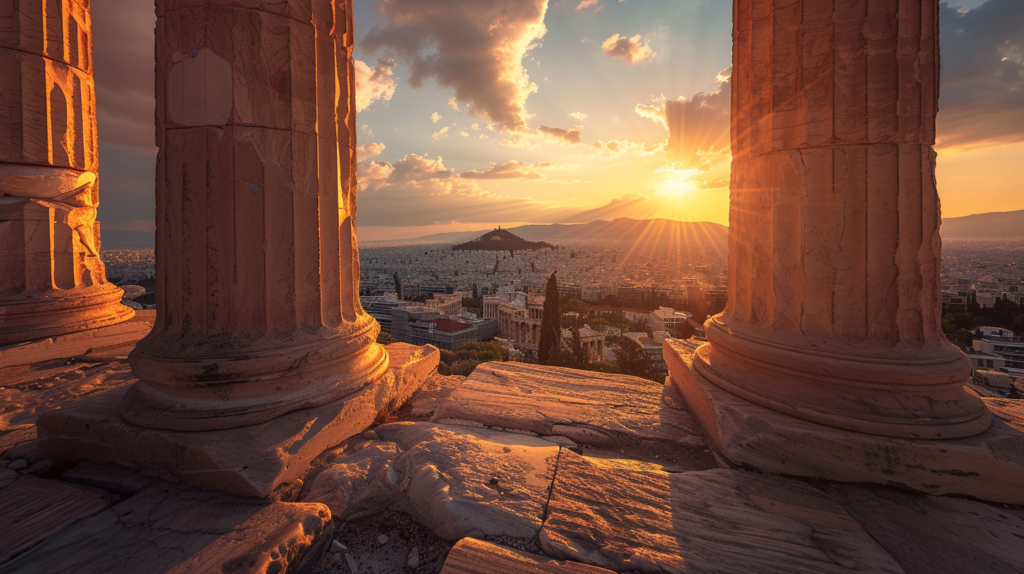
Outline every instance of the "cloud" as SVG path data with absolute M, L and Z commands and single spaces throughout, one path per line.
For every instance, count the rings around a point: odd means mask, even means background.
M 396 82 L 392 72 L 396 61 L 388 58 L 382 58 L 377 61 L 377 66 L 372 67 L 360 60 L 354 60 L 354 67 L 356 86 L 356 101 L 357 111 L 363 111 L 369 108 L 374 102 L 381 101 L 388 102 L 393 96 L 396 89 Z
M 459 222 L 500 223 L 510 221 L 545 223 L 555 222 L 579 213 L 579 209 L 567 209 L 552 203 L 525 198 L 505 197 L 481 188 L 474 180 L 464 178 L 445 166 L 441 157 L 435 159 L 409 154 L 394 164 L 373 160 L 360 162 L 358 170 L 359 186 L 359 224 L 367 226 L 421 226 Z
M 470 116 L 483 115 L 502 130 L 511 131 L 526 129 L 529 116 L 525 107 L 527 98 L 539 88 L 531 82 L 522 62 L 523 58 L 546 34 L 544 22 L 549 0 L 390 0 L 380 3 L 380 12 L 388 23 L 372 27 L 361 44 L 362 49 L 369 53 L 384 51 L 408 62 L 411 73 L 408 83 L 414 88 L 420 87 L 429 79 L 454 90 L 458 101 L 467 103 Z
M 656 55 L 650 47 L 649 44 L 642 40 L 639 34 L 632 37 L 628 37 L 615 34 L 602 44 L 602 49 L 609 58 L 619 58 L 630 64 L 637 64 L 649 59 Z
M 588 114 L 581 112 L 573 112 L 569 114 L 568 113 L 568 117 L 574 118 L 574 119 L 582 121 L 582 120 L 587 118 Z
M 537 131 L 548 136 L 553 139 L 557 140 L 561 140 L 571 144 L 575 144 L 582 143 L 582 126 L 576 126 L 570 130 L 554 127 L 541 126 Z
M 154 120 L 155 98 L 154 94 L 155 72 L 153 51 L 156 17 L 152 5 L 145 2 L 107 1 L 93 3 L 92 8 L 94 60 L 98 122 L 100 143 L 119 147 L 155 157 L 156 153 Z
M 386 148 L 385 144 L 381 143 L 368 143 L 357 147 L 357 157 L 364 159 L 372 158 L 380 155 Z
M 943 147 L 970 146 L 1016 142 L 1024 140 L 1024 3 L 1019 0 L 989 0 L 978 7 L 964 12 L 944 3 L 940 7 L 942 62 L 942 82 L 938 123 L 938 144 Z
M 434 124 L 437 124 L 442 117 L 438 112 L 434 112 L 430 117 Z
M 729 188 L 730 182 L 730 178 L 722 178 L 715 180 L 690 180 L 696 189 L 706 190 L 721 189 Z
M 459 104 L 457 100 L 454 96 L 448 98 L 448 105 L 452 108 L 457 112 L 460 112 L 460 109 Z
M 502 164 L 492 162 L 489 169 L 483 172 L 474 170 L 470 170 L 462 173 L 461 177 L 467 179 L 488 180 L 519 179 L 538 180 L 546 178 L 543 174 L 535 171 L 530 171 L 531 164 L 523 164 L 515 160 L 510 161 Z
M 582 0 L 576 8 L 576 11 L 583 10 L 596 4 L 600 1 L 598 0 Z
M 438 131 L 432 134 L 432 141 L 436 142 L 447 137 L 449 131 L 449 127 L 445 127 Z
M 731 70 L 726 70 L 718 75 L 719 89 L 711 93 L 699 93 L 690 99 L 669 100 L 659 99 L 652 104 L 638 104 L 635 109 L 636 113 L 659 124 L 669 132 L 666 148 L 671 162 L 681 169 L 697 168 L 709 170 L 708 155 L 713 152 L 727 150 L 730 146 L 730 119 L 731 101 L 730 82 Z
M 648 144 L 637 142 L 633 142 L 626 140 L 610 140 L 606 142 L 599 140 L 592 146 L 595 151 L 605 156 L 617 156 L 632 153 L 640 155 L 651 155 L 661 152 L 665 150 L 665 144 L 661 142 L 653 144 Z

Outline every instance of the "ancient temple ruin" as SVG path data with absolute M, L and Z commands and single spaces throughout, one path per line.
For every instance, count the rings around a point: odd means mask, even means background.
M 88 2 L 68 2 L 55 12 L 49 2 L 19 2 L 4 9 L 0 57 L 0 68 L 3 72 L 3 104 L 0 119 L 0 261 L 4 270 L 0 275 L 0 347 L 114 326 L 131 319 L 135 311 L 120 304 L 122 290 L 108 283 L 100 256 L 101 229 L 96 217 L 99 195 L 95 87 L 93 78 L 91 20 Z
M 156 0 L 158 307 L 152 325 L 133 321 L 118 288 L 106 283 L 101 262 L 89 0 L 19 0 L 0 4 L 0 290 L 0 357 L 29 357 L 0 373 L 19 384 L 49 389 L 84 379 L 72 400 L 57 392 L 10 410 L 27 422 L 0 430 L 0 521 L 16 517 L 0 534 L 0 573 L 37 572 L 261 572 L 359 571 L 361 556 L 403 543 L 395 571 L 508 572 L 801 572 L 1024 571 L 1024 467 L 1024 411 L 1018 402 L 978 398 L 964 389 L 971 365 L 939 329 L 939 212 L 933 147 L 939 79 L 937 0 L 735 0 L 729 308 L 706 324 L 709 344 L 667 339 L 664 354 L 671 376 L 665 385 L 631 377 L 516 363 L 484 363 L 469 378 L 437 376 L 437 348 L 377 344 L 378 325 L 359 306 L 352 0 Z M 107 337 L 130 343 L 130 356 L 81 356 L 81 342 Z

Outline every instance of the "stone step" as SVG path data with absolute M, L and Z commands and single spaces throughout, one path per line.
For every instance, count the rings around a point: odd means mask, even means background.
M 583 457 L 563 448 L 540 542 L 546 554 L 618 571 L 634 571 L 653 574 L 686 572 L 754 572 L 766 574 L 886 573 L 903 574 L 903 570 L 836 502 L 803 482 L 743 471 L 720 469 L 699 472 L 667 473 L 654 466 L 634 461 Z
M 28 475 L 15 475 L 10 471 L 6 471 L 6 476 L 0 476 L 0 522 L 0 565 L 5 563 L 33 547 L 64 528 L 78 521 L 96 514 L 110 507 L 112 496 L 103 490 L 49 480 L 44 480 Z
M 672 458 L 686 470 L 697 470 L 717 467 L 713 457 L 706 451 L 701 429 L 673 387 L 633 377 L 519 363 L 486 363 L 477 367 L 471 376 L 440 403 L 431 419 L 436 422 L 470 421 L 487 426 L 528 431 L 541 436 L 553 435 L 566 437 L 579 444 L 649 457 Z
M 328 508 L 318 504 L 272 503 L 257 499 L 245 499 L 217 493 L 171 486 L 164 488 L 149 488 L 105 511 L 67 527 L 16 559 L 0 567 L 1 574 L 225 574 L 272 574 L 290 572 L 322 535 L 331 518 Z

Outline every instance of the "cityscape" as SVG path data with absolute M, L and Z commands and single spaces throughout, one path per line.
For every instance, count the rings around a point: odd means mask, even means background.
M 536 362 L 546 285 L 552 273 L 557 273 L 559 295 L 564 313 L 563 345 L 572 347 L 572 326 L 577 326 L 596 349 L 588 356 L 595 368 L 614 369 L 624 337 L 638 342 L 651 362 L 650 377 L 664 377 L 668 369 L 660 354 L 665 338 L 703 339 L 703 320 L 725 309 L 728 288 L 727 257 L 715 250 L 687 249 L 688 261 L 668 260 L 661 250 L 639 249 L 629 241 L 574 241 L 541 250 L 483 251 L 453 250 L 453 243 L 366 242 L 360 246 L 360 298 L 363 308 L 380 323 L 386 338 L 417 345 L 431 344 L 452 353 L 469 342 L 497 342 L 507 358 Z M 945 239 L 941 272 L 943 309 L 949 338 L 971 356 L 979 391 L 994 397 L 1024 397 L 1024 343 L 1014 339 L 1024 337 L 1024 238 Z M 106 249 L 103 253 L 108 275 L 120 285 L 141 285 L 148 293 L 135 299 L 144 309 L 155 309 L 155 257 L 151 247 Z M 667 326 L 661 316 L 667 311 L 682 319 Z M 995 316 L 997 300 L 1001 309 L 1009 302 L 1019 307 Z M 986 326 L 1004 329 L 997 337 L 982 329 Z M 998 351 L 981 339 L 1000 340 Z M 976 305 L 976 314 L 968 316 L 969 306 Z

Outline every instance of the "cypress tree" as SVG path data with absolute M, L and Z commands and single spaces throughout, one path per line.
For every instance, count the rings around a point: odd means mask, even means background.
M 553 272 L 546 283 L 546 296 L 543 309 L 538 355 L 539 363 L 545 365 L 558 364 L 561 353 L 561 317 L 556 272 Z
M 572 350 L 573 354 L 572 359 L 573 363 L 572 368 L 583 369 L 589 364 L 589 357 L 582 343 L 580 330 L 578 325 L 573 325 L 571 329 L 572 335 Z

